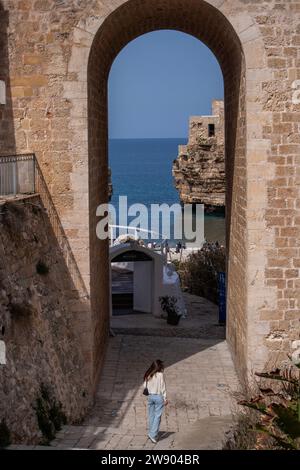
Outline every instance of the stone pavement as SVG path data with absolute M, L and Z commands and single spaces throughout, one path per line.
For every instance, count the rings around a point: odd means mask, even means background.
M 111 319 L 111 326 L 113 331 L 118 334 L 124 334 L 148 336 L 172 336 L 188 338 L 214 338 L 225 339 L 225 327 L 218 324 L 218 307 L 214 304 L 206 299 L 186 293 L 182 293 L 187 310 L 187 317 L 180 319 L 179 326 L 171 326 L 167 324 L 165 319 L 160 318 L 156 318 L 151 314 L 138 313 L 121 316 L 113 316 Z
M 187 318 L 180 320 L 179 326 L 169 326 L 164 319 L 156 319 L 151 315 L 129 315 L 111 318 L 113 331 L 118 334 L 110 339 L 102 376 L 99 384 L 94 407 L 81 425 L 65 426 L 52 443 L 50 449 L 150 449 L 222 449 L 225 431 L 231 426 L 231 414 L 235 401 L 232 395 L 238 388 L 238 382 L 224 335 L 224 327 L 218 325 L 218 309 L 214 304 L 200 297 L 184 294 L 188 312 Z M 165 372 L 169 403 L 162 417 L 160 439 L 155 446 L 147 437 L 147 399 L 142 394 L 142 378 L 146 369 L 155 358 L 164 360 L 166 368 Z M 24 448 L 22 445 L 14 448 Z
M 151 337 L 122 335 L 111 338 L 101 380 L 99 385 L 94 408 L 81 426 L 65 426 L 50 445 L 60 448 L 119 449 L 183 449 L 186 444 L 186 435 L 190 432 L 195 450 L 202 447 L 200 428 L 206 434 L 209 427 L 210 418 L 212 425 L 216 417 L 223 418 L 228 427 L 228 417 L 232 409 L 232 392 L 237 389 L 238 384 L 230 355 L 225 341 L 202 339 Z M 169 403 L 162 418 L 160 441 L 155 445 L 147 438 L 146 423 L 146 399 L 142 394 L 142 376 L 151 361 L 157 357 L 165 361 Z M 211 433 L 210 448 L 221 448 L 224 434 Z M 200 421 L 205 418 L 202 427 Z

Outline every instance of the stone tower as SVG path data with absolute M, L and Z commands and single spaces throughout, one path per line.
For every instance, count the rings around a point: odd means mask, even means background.
M 212 103 L 212 116 L 191 116 L 189 124 L 189 133 L 188 144 L 179 146 L 179 154 L 173 165 L 173 173 L 176 190 L 178 190 L 181 202 L 192 204 L 196 203 L 204 204 L 206 211 L 223 211 L 225 206 L 225 171 L 224 138 L 224 101 L 215 99 Z

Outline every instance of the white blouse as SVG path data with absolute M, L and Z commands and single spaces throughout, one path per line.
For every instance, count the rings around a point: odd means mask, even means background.
M 162 395 L 165 401 L 167 399 L 166 386 L 163 373 L 161 372 L 157 372 L 157 373 L 153 375 L 150 379 L 144 382 L 144 388 L 147 387 L 149 392 L 149 394 L 155 394 Z

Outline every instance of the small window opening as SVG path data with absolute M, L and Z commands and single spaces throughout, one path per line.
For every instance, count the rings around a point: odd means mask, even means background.
M 211 137 L 215 136 L 215 124 L 209 124 L 208 127 L 208 136 Z

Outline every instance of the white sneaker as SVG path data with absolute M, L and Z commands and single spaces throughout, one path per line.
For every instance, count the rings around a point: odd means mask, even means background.
M 149 439 L 154 443 L 157 443 L 157 440 L 153 438 L 149 435 L 148 434 Z

